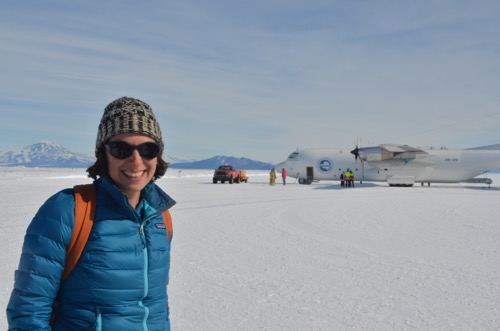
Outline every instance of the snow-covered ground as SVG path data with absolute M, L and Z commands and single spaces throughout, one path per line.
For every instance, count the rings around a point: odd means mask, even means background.
M 250 180 L 247 184 L 211 184 L 212 171 L 171 170 L 157 183 L 179 202 L 171 211 L 174 219 L 174 235 L 169 292 L 173 330 L 205 331 L 218 330 L 496 330 L 500 328 L 500 174 L 489 174 L 494 181 L 491 188 L 472 184 L 434 185 L 429 187 L 393 188 L 381 183 L 366 183 L 342 190 L 337 183 L 322 182 L 307 186 L 297 184 L 289 177 L 287 186 L 269 186 L 267 172 L 249 170 Z M 5 309 L 9 297 L 26 227 L 41 204 L 56 191 L 76 184 L 90 182 L 82 169 L 28 169 L 0 168 L 0 229 L 2 305 Z M 0 329 L 7 329 L 5 313 L 0 320 Z

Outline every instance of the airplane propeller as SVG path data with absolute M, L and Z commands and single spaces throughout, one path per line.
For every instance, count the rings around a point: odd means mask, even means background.
M 359 158 L 361 162 L 361 178 L 360 183 L 361 185 L 364 179 L 364 160 L 360 158 L 358 142 L 359 140 L 359 138 L 357 138 L 356 141 L 356 148 L 349 152 L 354 155 L 356 164 Z
M 359 157 L 359 149 L 358 145 L 355 146 L 357 147 L 350 152 L 350 153 L 354 155 L 355 156 L 355 160 L 357 161 Z
M 356 136 L 355 143 L 354 141 L 356 147 L 354 147 L 356 148 L 349 153 L 353 154 L 355 157 L 355 159 L 356 163 L 359 157 L 360 157 L 359 152 L 359 147 L 358 147 L 360 140 L 359 135 L 357 138 Z

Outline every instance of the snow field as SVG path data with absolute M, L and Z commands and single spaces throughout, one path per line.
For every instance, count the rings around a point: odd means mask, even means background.
M 289 177 L 287 186 L 281 185 L 281 177 L 272 188 L 265 171 L 248 171 L 250 182 L 246 184 L 211 184 L 212 171 L 170 169 L 157 183 L 179 203 L 172 208 L 174 231 L 169 290 L 172 330 L 472 330 L 500 330 L 500 242 L 500 225 L 497 205 L 500 194 L 500 174 L 490 174 L 494 182 L 490 190 L 480 185 L 454 184 L 407 188 L 393 188 L 381 183 L 365 183 L 354 188 L 340 188 L 339 183 L 328 182 L 300 185 Z M 1 260 L 4 289 L 1 298 L 4 308 L 8 301 L 26 227 L 36 211 L 49 196 L 61 189 L 90 181 L 81 169 L 17 169 L 1 168 L 0 173 L 2 206 L 0 244 L 4 253 Z M 0 321 L 0 328 L 7 329 L 4 316 Z

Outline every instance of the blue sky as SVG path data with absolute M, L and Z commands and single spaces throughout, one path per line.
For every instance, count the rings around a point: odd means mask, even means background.
M 153 107 L 162 128 L 168 154 L 198 159 L 219 155 L 247 157 L 262 161 L 283 161 L 295 148 L 316 147 L 351 148 L 358 139 L 363 146 L 382 143 L 402 143 L 420 147 L 437 146 L 460 148 L 500 143 L 500 1 L 441 0 L 431 1 L 297 1 L 293 0 L 161 1 L 65 1 L 24 0 L 3 2 L 0 14 L 0 139 L 0 151 L 19 149 L 36 142 L 49 140 L 81 153 L 93 154 L 97 129 L 104 107 L 111 101 L 124 95 L 144 100 Z

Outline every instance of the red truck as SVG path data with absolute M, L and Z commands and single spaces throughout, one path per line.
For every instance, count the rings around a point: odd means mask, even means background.
M 236 170 L 233 166 L 226 164 L 217 167 L 219 168 L 214 171 L 213 180 L 214 185 L 219 181 L 224 184 L 227 180 L 230 184 L 234 183 L 238 183 L 241 181 L 247 181 L 248 177 L 244 171 Z

